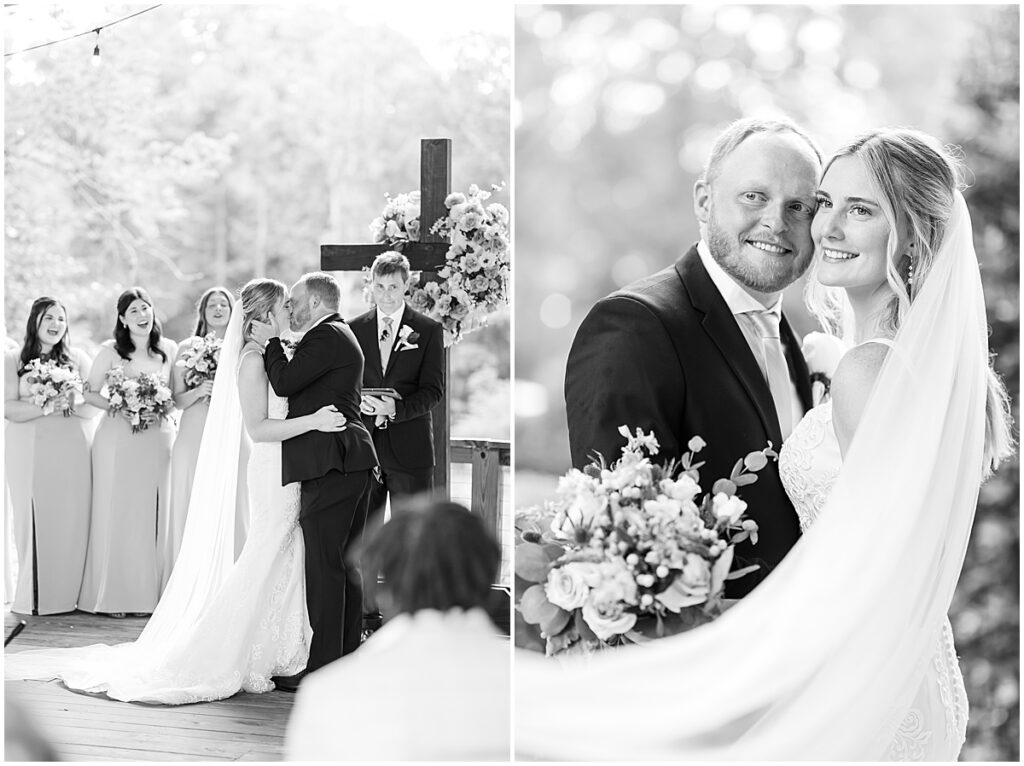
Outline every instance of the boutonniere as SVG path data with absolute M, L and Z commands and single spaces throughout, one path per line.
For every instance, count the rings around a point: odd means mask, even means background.
M 416 343 L 420 336 L 418 332 L 416 332 L 408 325 L 402 325 L 399 330 L 397 340 L 394 349 L 395 352 L 406 350 L 420 348 Z
M 804 337 L 802 348 L 802 353 L 809 369 L 812 391 L 812 406 L 815 407 L 830 400 L 830 393 L 831 381 L 841 359 L 847 350 L 843 341 L 838 337 L 820 332 L 813 332 Z

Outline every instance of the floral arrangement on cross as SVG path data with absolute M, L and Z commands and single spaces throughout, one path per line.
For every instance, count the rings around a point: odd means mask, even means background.
M 447 348 L 460 341 L 463 335 L 485 325 L 488 315 L 507 303 L 510 265 L 509 211 L 499 203 L 485 204 L 492 192 L 500 191 L 504 185 L 492 185 L 491 191 L 484 191 L 473 183 L 466 194 L 460 192 L 450 193 L 444 202 L 449 214 L 430 225 L 430 232 L 448 239 L 450 245 L 446 254 L 446 264 L 437 272 L 442 281 L 430 281 L 412 288 L 409 301 L 413 307 L 441 323 L 444 328 L 444 344 Z M 384 211 L 369 225 L 374 243 L 383 243 L 399 251 L 404 244 L 421 240 L 420 193 L 416 191 L 387 197 Z M 364 268 L 364 295 L 371 304 L 369 268 Z
M 710 492 L 702 495 L 699 470 L 705 463 L 694 458 L 707 444 L 698 435 L 692 438 L 682 459 L 660 466 L 650 459 L 661 449 L 655 436 L 637 429 L 633 435 L 624 424 L 618 431 L 628 440 L 620 459 L 609 467 L 601 455 L 583 470 L 573 469 L 559 480 L 557 500 L 517 517 L 518 543 L 515 550 L 518 601 L 516 608 L 526 623 L 539 626 L 547 654 L 585 653 L 626 643 L 639 643 L 688 630 L 715 619 L 722 613 L 725 582 L 757 570 L 757 565 L 732 570 L 735 545 L 747 539 L 757 542 L 757 523 L 744 515 L 748 505 L 736 495 L 739 487 L 754 483 L 770 458 L 778 458 L 771 445 L 738 460 L 728 478 L 716 480 Z

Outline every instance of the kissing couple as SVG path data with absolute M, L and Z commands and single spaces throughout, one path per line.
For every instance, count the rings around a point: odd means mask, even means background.
M 360 571 L 349 555 L 365 526 L 373 472 L 378 464 L 372 440 L 359 414 L 364 358 L 353 333 L 339 314 L 340 289 L 332 275 L 308 272 L 291 287 L 267 277 L 250 280 L 240 291 L 241 310 L 232 313 L 220 355 L 179 557 L 155 611 L 137 641 L 125 644 L 25 651 L 7 656 L 6 678 L 59 678 L 70 688 L 123 700 L 163 704 L 182 704 L 226 698 L 238 692 L 296 691 L 302 676 L 358 649 L 362 625 L 362 587 Z M 234 560 L 235 512 L 239 493 L 248 493 L 249 535 L 238 559 Z M 238 477 L 247 439 L 253 443 L 243 487 Z M 287 328 L 302 335 L 293 348 L 279 336 Z

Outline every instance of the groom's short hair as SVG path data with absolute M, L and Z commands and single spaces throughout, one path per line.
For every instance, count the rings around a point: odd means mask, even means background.
M 411 267 L 408 258 L 398 251 L 387 251 L 378 255 L 373 262 L 370 269 L 371 279 L 378 277 L 382 277 L 397 273 L 401 275 L 403 281 L 408 282 L 411 275 Z
M 712 183 L 723 161 L 745 140 L 751 136 L 760 133 L 792 133 L 803 139 L 814 153 L 820 164 L 822 160 L 821 152 L 811 137 L 793 121 L 784 117 L 773 119 L 745 118 L 734 121 L 718 136 L 713 145 L 701 177 L 705 182 Z
M 325 307 L 336 311 L 340 304 L 340 288 L 333 276 L 325 272 L 315 272 L 304 275 L 299 282 L 304 285 L 308 295 L 316 295 Z

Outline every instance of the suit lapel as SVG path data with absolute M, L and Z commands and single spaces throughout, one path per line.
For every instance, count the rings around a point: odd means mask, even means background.
M 676 264 L 676 269 L 689 295 L 694 308 L 703 313 L 702 327 L 719 351 L 724 360 L 747 393 L 772 443 L 777 447 L 782 444 L 782 437 L 770 389 L 733 315 L 704 267 L 694 245 Z
M 383 378 L 378 340 L 379 334 L 376 309 L 375 308 L 353 321 L 351 326 L 364 353 L 364 368 L 368 371 L 374 373 L 379 379 Z

